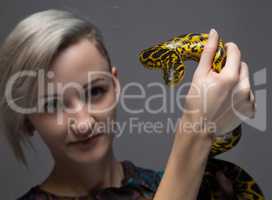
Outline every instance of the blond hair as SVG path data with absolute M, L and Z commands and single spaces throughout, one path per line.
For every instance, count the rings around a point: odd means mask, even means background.
M 87 38 L 95 42 L 96 46 L 101 54 L 105 57 L 111 70 L 111 62 L 103 42 L 101 33 L 96 27 L 87 20 L 79 17 L 67 11 L 55 10 L 47 10 L 32 14 L 17 24 L 17 25 L 8 36 L 2 45 L 0 51 L 0 94 L 1 120 L 3 133 L 11 147 L 17 160 L 22 162 L 26 166 L 28 166 L 23 149 L 23 145 L 29 144 L 34 151 L 35 149 L 26 133 L 34 131 L 34 128 L 26 116 L 26 115 L 15 111 L 8 106 L 8 101 L 5 97 L 6 85 L 11 76 L 24 70 L 28 70 L 37 71 L 41 69 L 48 71 L 55 57 L 65 48 L 83 38 Z M 12 99 L 16 101 L 16 104 L 24 108 L 33 107 L 37 100 L 37 78 L 31 78 L 21 75 L 12 87 Z

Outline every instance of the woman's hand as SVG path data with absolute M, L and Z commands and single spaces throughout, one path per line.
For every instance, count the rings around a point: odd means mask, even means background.
M 196 127 L 192 124 L 197 123 L 202 124 L 202 129 L 211 128 L 211 122 L 215 128 L 215 135 L 222 135 L 232 130 L 242 122 L 241 116 L 248 117 L 253 117 L 255 112 L 255 100 L 250 85 L 248 69 L 247 63 L 241 62 L 241 54 L 239 49 L 235 43 L 226 43 L 226 51 L 227 57 L 225 66 L 220 73 L 214 72 L 211 68 L 215 52 L 217 48 L 218 40 L 218 36 L 217 32 L 213 31 L 210 35 L 207 43 L 204 48 L 199 64 L 193 76 L 192 83 L 185 100 L 185 110 L 182 119 L 183 123 L 191 123 L 191 127 Z M 208 133 L 208 129 L 200 131 Z M 238 117 L 237 113 L 238 111 L 240 115 Z
M 218 117 L 215 121 L 218 131 L 215 135 L 223 135 L 231 131 L 235 128 L 245 120 L 249 118 L 254 118 L 256 110 L 255 107 L 255 98 L 251 89 L 249 78 L 248 66 L 245 62 L 241 62 L 241 65 L 239 81 L 237 85 L 235 87 L 232 92 L 232 97 L 231 99 L 232 103 L 230 107 L 224 109 L 223 113 L 218 113 Z
M 198 66 L 194 74 L 192 83 L 185 100 L 185 110 L 177 128 L 174 141 L 164 174 L 153 200 L 163 200 L 167 199 L 178 200 L 196 200 L 202 179 L 205 170 L 208 157 L 213 140 L 213 133 L 220 134 L 224 133 L 232 128 L 241 122 L 230 108 L 234 105 L 238 106 L 241 113 L 251 116 L 254 111 L 251 106 L 255 99 L 248 100 L 250 88 L 247 65 L 241 62 L 240 57 L 241 57 L 239 48 L 233 43 L 226 44 L 227 58 L 225 66 L 220 73 L 214 72 L 211 68 L 215 52 L 216 52 L 218 41 L 218 35 L 215 31 L 211 31 L 209 35 L 208 43 L 206 44 Z M 207 129 L 209 123 L 215 123 L 216 130 L 211 132 Z M 232 102 L 233 91 L 236 91 Z M 197 131 L 193 129 L 197 127 Z

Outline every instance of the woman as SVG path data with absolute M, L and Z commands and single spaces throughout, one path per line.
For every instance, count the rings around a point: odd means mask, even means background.
M 119 97 L 119 89 L 117 74 L 117 68 L 112 65 L 98 29 L 87 21 L 65 11 L 53 10 L 46 10 L 32 15 L 20 22 L 5 41 L 1 49 L 1 102 L 3 121 L 6 129 L 5 134 L 18 159 L 27 165 L 20 142 L 29 142 L 29 138 L 35 134 L 39 134 L 49 149 L 55 161 L 54 168 L 48 177 L 41 183 L 33 187 L 18 199 L 153 199 L 157 200 L 174 199 L 196 199 L 198 194 L 214 134 L 204 129 L 196 131 L 183 128 L 188 124 L 196 123 L 205 116 L 209 122 L 216 122 L 217 132 L 224 133 L 230 131 L 242 122 L 231 111 L 225 112 L 223 117 L 219 117 L 222 111 L 231 106 L 230 96 L 231 92 L 236 85 L 239 89 L 234 104 L 240 105 L 240 112 L 248 116 L 254 116 L 254 100 L 248 79 L 248 68 L 246 64 L 240 61 L 240 51 L 234 43 L 227 43 L 227 61 L 222 73 L 218 74 L 210 70 L 214 53 L 217 47 L 218 35 L 215 30 L 211 30 L 207 44 L 193 78 L 193 84 L 187 96 L 185 106 L 187 110 L 203 110 L 202 102 L 204 97 L 190 99 L 190 95 L 196 94 L 196 85 L 203 91 L 205 83 L 215 83 L 210 87 L 206 113 L 198 112 L 194 114 L 185 112 L 179 122 L 171 152 L 164 173 L 135 166 L 130 160 L 119 161 L 115 158 L 112 146 L 114 133 L 100 127 L 114 123 L 116 116 L 116 103 Z M 231 185 L 225 175 L 221 174 L 218 179 L 224 197 L 232 195 Z M 224 119 L 228 119 L 230 123 L 225 123 Z

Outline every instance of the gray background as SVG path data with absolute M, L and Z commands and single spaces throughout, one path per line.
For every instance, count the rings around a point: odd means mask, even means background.
M 272 1 L 239 1 L 235 0 L 219 1 L 215 0 L 195 1 L 171 0 L 167 1 L 149 0 L 139 0 L 135 1 L 129 0 L 102 0 L 92 1 L 83 0 L 79 1 L 67 0 L 23 0 L 11 0 L 5 1 L 1 0 L 0 13 L 0 22 L 1 26 L 0 37 L 1 42 L 20 19 L 34 12 L 51 8 L 66 9 L 87 17 L 103 31 L 107 46 L 114 64 L 118 67 L 121 86 L 131 81 L 138 81 L 144 84 L 154 81 L 163 82 L 159 72 L 145 70 L 138 61 L 137 54 L 141 49 L 157 42 L 165 40 L 177 35 L 189 32 L 208 32 L 210 28 L 216 28 L 225 41 L 235 41 L 241 49 L 243 58 L 249 65 L 252 78 L 254 72 L 267 68 L 267 80 L 265 84 L 252 87 L 256 90 L 265 89 L 268 94 L 267 100 L 268 106 L 262 105 L 261 121 L 266 120 L 268 124 L 265 131 L 260 131 L 248 125 L 244 125 L 242 141 L 237 146 L 219 157 L 237 164 L 243 168 L 256 179 L 268 199 L 272 199 L 272 195 L 270 183 L 272 178 L 271 145 L 272 137 L 270 133 L 271 127 L 271 100 L 269 91 L 271 81 L 270 77 L 271 41 L 272 32 L 270 21 L 272 17 L 271 10 Z M 17 196 L 21 195 L 34 185 L 41 182 L 49 173 L 53 163 L 46 147 L 39 137 L 34 137 L 33 141 L 39 150 L 36 154 L 26 148 L 31 171 L 27 170 L 16 162 L 5 140 L 1 140 L 0 157 L 0 192 L 2 200 L 14 200 Z M 117 158 L 121 160 L 128 159 L 143 167 L 158 169 L 164 169 L 172 144 L 173 134 L 146 134 L 133 129 L 133 135 L 127 129 L 124 134 L 115 141 L 114 145 Z M 139 117 L 139 121 L 160 121 L 165 122 L 167 118 L 177 119 L 181 114 L 179 110 L 173 113 L 167 113 L 151 114 L 146 112 L 141 114 L 133 115 L 128 114 L 120 107 L 118 114 L 118 121 L 123 122 L 128 121 L 130 116 Z M 185 81 L 189 81 L 195 68 L 195 63 L 188 62 Z M 128 102 L 133 108 L 139 108 L 143 106 L 144 100 L 137 100 Z M 159 91 L 151 88 L 147 90 L 148 95 Z M 154 108 L 160 105 L 160 100 L 154 103 Z M 263 99 L 267 98 L 263 95 L 256 98 Z

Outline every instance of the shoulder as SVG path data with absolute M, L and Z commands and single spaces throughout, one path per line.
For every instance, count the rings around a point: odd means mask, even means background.
M 139 166 L 128 160 L 125 160 L 121 162 L 124 170 L 124 178 L 122 181 L 123 188 L 130 188 L 130 187 L 139 189 L 144 195 L 149 197 L 153 195 L 156 191 L 162 177 L 163 173 L 163 171 L 151 169 Z M 37 185 L 28 190 L 25 194 L 18 198 L 16 199 L 19 200 L 45 200 L 49 199 L 49 197 L 47 193 L 39 189 L 38 185 Z
M 33 186 L 35 187 L 30 188 L 26 193 L 18 197 L 16 200 L 46 200 L 48 199 L 48 195 L 45 193 L 39 190 L 38 186 Z

